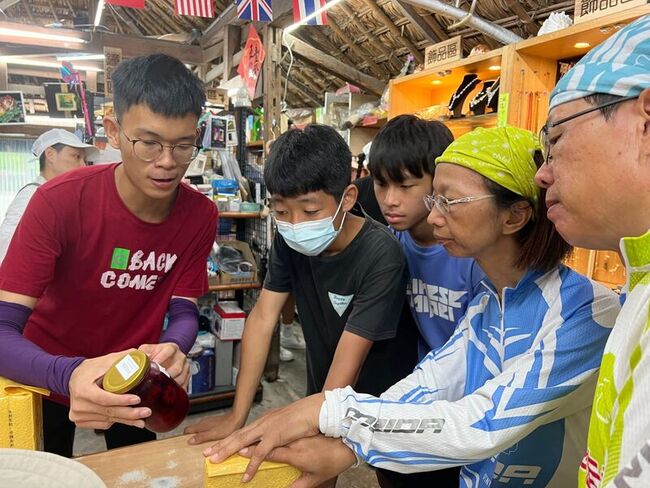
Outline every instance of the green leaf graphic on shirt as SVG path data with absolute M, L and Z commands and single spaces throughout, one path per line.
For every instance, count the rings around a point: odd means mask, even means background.
M 113 252 L 111 263 L 111 269 L 126 270 L 129 262 L 130 250 L 122 248 L 115 248 Z

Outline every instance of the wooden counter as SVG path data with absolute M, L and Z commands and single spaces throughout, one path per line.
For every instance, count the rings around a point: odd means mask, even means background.
M 116 449 L 75 459 L 94 470 L 109 488 L 202 488 L 204 457 L 201 452 L 213 443 L 209 442 L 194 446 L 187 445 L 190 435 L 177 437 Z

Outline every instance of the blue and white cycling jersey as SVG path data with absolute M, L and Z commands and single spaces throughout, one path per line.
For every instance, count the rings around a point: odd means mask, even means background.
M 362 459 L 374 466 L 405 473 L 429 471 L 463 464 L 459 487 L 576 487 L 578 467 L 585 451 L 589 417 L 597 373 L 604 347 L 620 307 L 617 295 L 562 265 L 547 273 L 529 271 L 514 288 L 504 288 L 501 301 L 489 283 L 484 282 L 485 290 L 474 298 L 454 334 L 444 346 L 428 355 L 409 376 L 392 387 L 379 398 L 357 393 L 349 387 L 328 392 L 320 414 L 320 429 L 327 436 L 340 437 Z

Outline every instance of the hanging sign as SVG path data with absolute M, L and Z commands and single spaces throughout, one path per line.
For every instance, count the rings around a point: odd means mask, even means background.
M 112 75 L 113 71 L 122 60 L 122 48 L 103 47 L 104 55 L 105 95 L 106 100 L 113 98 Z
M 575 14 L 574 23 L 576 24 L 624 10 L 635 7 L 649 4 L 649 0 L 575 0 Z
M 251 23 L 247 41 L 244 50 L 241 61 L 238 67 L 237 71 L 244 81 L 246 87 L 251 100 L 255 99 L 255 90 L 265 57 L 265 51 L 262 41 Z
M 425 48 L 425 69 L 427 69 L 443 64 L 462 59 L 462 55 L 461 36 L 457 36 L 452 38 Z

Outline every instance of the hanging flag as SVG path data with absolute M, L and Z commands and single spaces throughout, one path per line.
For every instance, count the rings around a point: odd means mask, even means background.
M 263 44 L 256 30 L 251 23 L 248 38 L 246 42 L 241 60 L 239 65 L 237 71 L 244 81 L 251 101 L 255 98 L 256 85 L 260 74 L 265 56 L 265 52 Z
M 145 9 L 145 0 L 105 0 L 105 3 L 113 5 L 131 8 L 141 9 Z
M 272 4 L 271 0 L 237 0 L 237 12 L 238 18 L 248 20 L 255 21 L 269 22 L 273 21 Z
M 299 22 L 325 6 L 326 4 L 326 0 L 292 0 L 293 4 L 294 22 Z M 311 25 L 327 25 L 327 16 L 326 11 L 322 11 L 317 15 L 307 21 L 306 24 Z
M 176 15 L 203 17 L 213 18 L 215 14 L 214 13 L 213 0 L 175 0 L 175 11 Z

